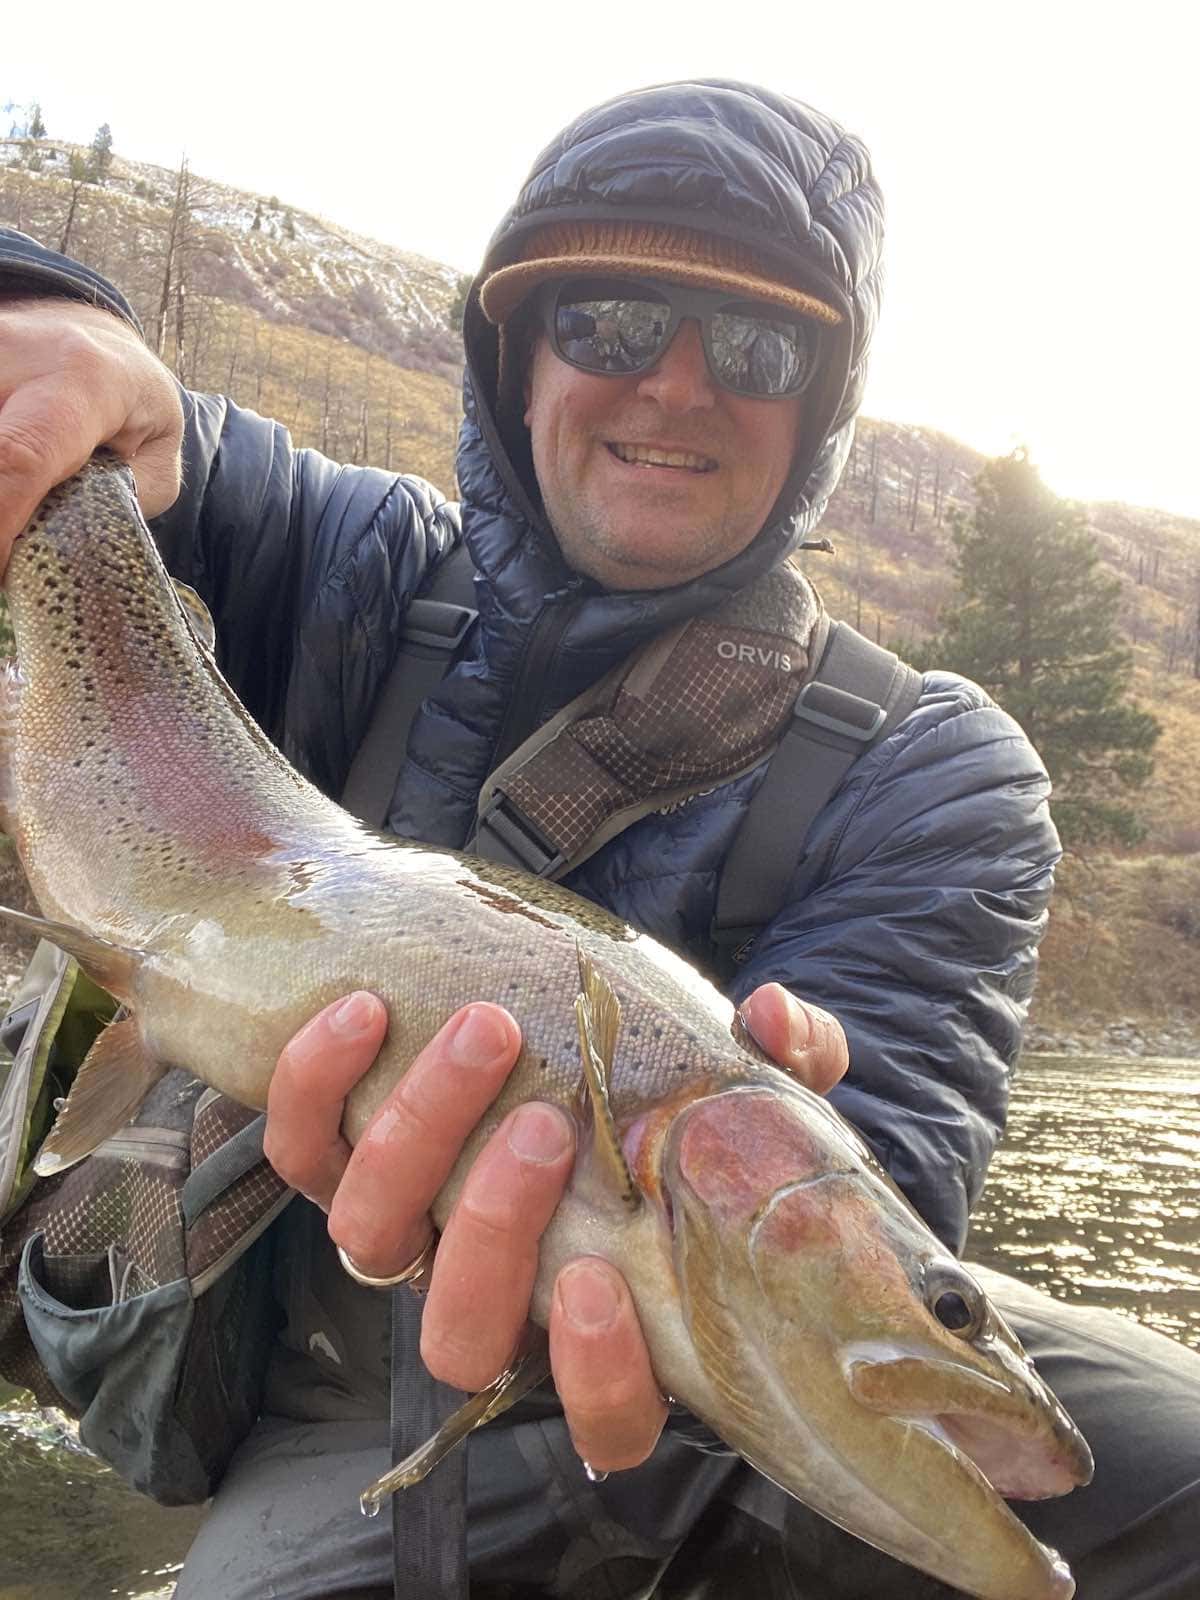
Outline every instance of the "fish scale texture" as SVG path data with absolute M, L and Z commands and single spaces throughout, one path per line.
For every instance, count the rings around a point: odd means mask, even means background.
M 458 846 L 470 827 L 478 791 L 506 737 L 544 721 L 642 643 L 747 587 L 813 531 L 847 454 L 881 291 L 882 202 L 863 147 L 828 119 L 795 102 L 734 83 L 715 81 L 642 90 L 584 114 L 547 150 L 489 248 L 489 266 L 518 254 L 523 230 L 586 212 L 626 219 L 658 214 L 668 199 L 673 218 L 744 236 L 844 309 L 845 323 L 778 505 L 755 542 L 723 567 L 670 591 L 607 594 L 566 570 L 546 529 L 511 404 L 499 390 L 497 336 L 474 304 L 467 308 L 465 410 L 457 462 L 462 505 L 450 505 L 427 483 L 366 468 L 342 468 L 291 445 L 285 430 L 214 396 L 186 396 L 185 492 L 154 528 L 171 571 L 198 589 L 216 615 L 219 659 L 241 698 L 292 761 L 329 794 L 338 794 L 387 672 L 404 611 L 452 544 L 464 536 L 476 567 L 480 622 L 469 651 L 418 714 L 390 814 L 396 832 Z M 931 672 L 913 716 L 857 763 L 816 824 L 782 912 L 762 934 L 730 989 L 737 999 L 772 978 L 838 1015 L 850 1039 L 851 1069 L 833 1101 L 859 1127 L 936 1232 L 958 1249 L 1001 1126 L 1058 852 L 1044 770 L 1018 728 L 971 683 Z M 643 818 L 576 870 L 567 885 L 707 967 L 715 961 L 709 933 L 721 868 L 763 768 L 667 812 Z M 34 242 L 0 231 L 0 279 L 104 301 L 121 314 L 120 294 Z

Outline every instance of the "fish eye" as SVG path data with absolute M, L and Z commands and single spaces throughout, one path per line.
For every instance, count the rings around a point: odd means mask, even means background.
M 982 1291 L 970 1276 L 957 1263 L 935 1262 L 927 1267 L 925 1275 L 925 1298 L 928 1309 L 941 1326 L 962 1339 L 969 1340 L 977 1336 L 986 1322 L 988 1306 Z

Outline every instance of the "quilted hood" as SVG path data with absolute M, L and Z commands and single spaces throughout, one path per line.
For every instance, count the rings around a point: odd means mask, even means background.
M 822 114 L 794 100 L 733 80 L 706 80 L 657 86 L 621 96 L 582 114 L 539 155 L 515 203 L 494 233 L 469 300 L 466 317 L 467 417 L 460 448 L 459 482 L 474 484 L 493 505 L 500 498 L 547 536 L 519 420 L 504 415 L 497 392 L 498 334 L 479 309 L 478 288 L 489 273 L 518 259 L 530 235 L 550 222 L 649 221 L 699 229 L 749 245 L 787 280 L 839 308 L 845 319 L 832 338 L 823 382 L 809 397 L 792 471 L 763 532 L 745 557 L 729 564 L 749 570 L 724 574 L 723 589 L 741 586 L 794 548 L 815 527 L 844 466 L 861 397 L 881 286 L 882 201 L 864 145 Z

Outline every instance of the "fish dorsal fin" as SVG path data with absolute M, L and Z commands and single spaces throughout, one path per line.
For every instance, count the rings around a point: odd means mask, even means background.
M 194 588 L 173 577 L 171 581 L 189 627 L 197 642 L 211 655 L 215 654 L 216 642 L 215 625 L 212 616 L 204 602 Z
M 75 959 L 90 978 L 115 997 L 128 1004 L 134 1000 L 133 990 L 136 974 L 144 959 L 142 952 L 48 919 L 0 906 L 1 918 L 57 946 Z
M 636 1211 L 640 1205 L 640 1196 L 629 1169 L 613 1117 L 609 1089 L 620 1021 L 620 1002 L 608 981 L 577 946 L 581 991 L 575 1002 L 585 1086 L 592 1115 L 594 1165 L 629 1210 Z
M 67 1099 L 32 1165 L 39 1177 L 57 1174 L 92 1153 L 96 1148 L 127 1125 L 148 1093 L 165 1071 L 165 1066 L 147 1051 L 135 1018 L 125 1018 L 106 1027 L 97 1037 L 75 1077 Z

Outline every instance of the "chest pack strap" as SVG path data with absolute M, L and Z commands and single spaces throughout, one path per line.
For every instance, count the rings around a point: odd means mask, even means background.
M 384 827 L 397 779 L 404 762 L 408 733 L 421 704 L 434 691 L 455 659 L 478 614 L 473 605 L 473 565 L 461 542 L 440 564 L 422 596 L 411 601 L 399 639 L 395 661 L 374 703 L 367 731 L 353 760 L 341 798 L 344 807 L 372 827 Z M 466 1542 L 466 1451 L 458 1451 L 424 1482 L 392 1498 L 393 1592 L 398 1600 L 466 1600 L 468 1585 Z M 390 1443 L 392 1463 L 401 1460 L 435 1431 L 463 1398 L 431 1378 L 419 1355 L 421 1302 L 402 1287 L 392 1294 Z
M 735 965 L 745 960 L 756 934 L 780 911 L 790 883 L 804 855 L 807 836 L 817 816 L 838 789 L 850 767 L 871 746 L 883 739 L 916 706 L 922 688 L 922 676 L 891 652 L 870 641 L 845 622 L 832 622 L 815 672 L 797 696 L 791 722 L 754 797 L 723 866 L 711 932 L 712 943 Z
M 478 615 L 472 604 L 474 568 L 464 545 L 460 543 L 439 565 L 423 595 L 411 601 L 400 634 L 395 662 L 373 706 L 368 728 L 351 765 L 341 800 L 343 807 L 377 829 L 385 824 L 394 788 L 404 761 L 408 732 L 423 700 L 435 690 L 458 652 Z

